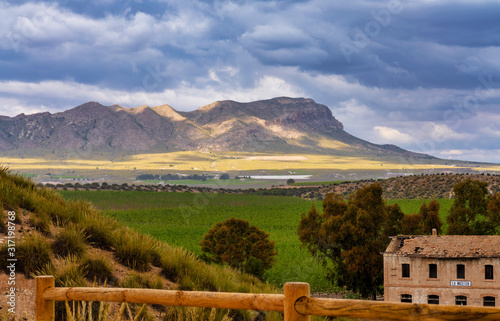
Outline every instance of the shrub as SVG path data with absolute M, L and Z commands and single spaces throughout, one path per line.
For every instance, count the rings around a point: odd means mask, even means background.
M 51 225 L 51 221 L 49 216 L 48 215 L 43 213 L 37 214 L 31 211 L 30 216 L 30 221 L 33 227 L 38 231 L 45 235 L 50 235 L 51 233 L 50 229 Z
M 61 287 L 83 287 L 87 285 L 83 276 L 84 274 L 80 264 L 78 262 L 78 257 L 70 255 L 64 259 L 62 266 L 59 267 L 54 274 L 56 286 Z
M 0 212 L 0 232 L 5 233 L 7 232 L 7 227 L 6 218 L 4 214 L 3 215 L 3 211 L 1 214 Z M 0 201 L 0 206 L 1 204 L 1 199 Z M 1 210 L 1 206 L 0 208 Z
M 265 270 L 270 268 L 274 262 L 275 250 L 275 242 L 268 240 L 269 234 L 261 230 L 254 226 L 250 226 L 248 221 L 232 218 L 223 222 L 217 223 L 204 237 L 200 243 L 202 251 L 207 254 L 212 261 L 219 264 L 226 264 L 257 276 L 261 278 Z
M 152 240 L 143 235 L 128 229 L 125 229 L 117 233 L 115 243 L 115 254 L 118 260 L 123 264 L 137 271 L 148 271 L 153 260 L 154 244 Z
M 8 261 L 7 260 L 9 257 L 8 247 L 7 243 L 4 243 L 0 248 L 0 269 L 5 271 L 8 265 Z
M 57 234 L 53 243 L 52 246 L 54 253 L 63 257 L 71 255 L 80 256 L 84 253 L 86 249 L 86 245 L 84 239 L 83 232 L 72 227 L 66 227 Z
M 16 251 L 16 258 L 18 259 L 17 263 L 20 269 L 24 272 L 27 277 L 34 273 L 52 263 L 50 255 L 50 246 L 45 238 L 36 233 L 33 234 L 26 236 L 18 245 Z
M 163 289 L 163 283 L 161 277 L 157 276 L 147 276 L 136 273 L 133 273 L 128 276 L 124 277 L 120 283 L 120 286 L 126 288 L 138 288 L 159 289 Z
M 89 242 L 91 246 L 98 248 L 109 250 L 114 242 L 114 229 L 118 226 L 115 222 L 107 218 L 101 217 L 96 216 L 98 215 L 89 215 L 83 219 L 79 226 L 87 237 L 87 241 Z
M 80 268 L 83 274 L 86 279 L 92 282 L 96 282 L 102 284 L 106 283 L 109 281 L 113 281 L 113 274 L 111 265 L 108 259 L 102 256 L 98 256 L 94 258 L 84 258 L 80 264 Z

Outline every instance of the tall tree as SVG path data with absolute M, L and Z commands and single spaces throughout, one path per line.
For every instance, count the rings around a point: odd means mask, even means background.
M 449 224 L 447 234 L 464 235 L 483 235 L 495 233 L 495 225 L 488 212 L 488 192 L 487 187 L 488 183 L 468 178 L 456 184 L 453 188 L 455 198 L 449 213 L 447 220 Z
M 488 205 L 487 207 L 488 211 L 488 215 L 491 221 L 493 222 L 497 229 L 497 232 L 500 225 L 500 192 L 495 195 L 492 195 L 489 199 Z
M 414 214 L 405 215 L 402 220 L 401 227 L 402 225 L 401 232 L 402 234 L 407 235 L 421 235 L 425 234 L 424 223 L 424 218 L 422 214 L 418 213 L 412 213 Z
M 442 234 L 442 223 L 439 217 L 440 204 L 436 200 L 432 200 L 428 205 L 425 201 L 420 208 L 419 213 L 414 213 L 410 215 L 405 215 L 401 223 L 402 227 L 401 230 L 402 234 L 409 235 L 428 235 L 432 234 L 432 230 L 436 229 L 438 234 Z
M 442 234 L 442 223 L 439 216 L 440 204 L 436 200 L 432 200 L 428 205 L 425 201 L 422 205 L 418 214 L 422 215 L 423 221 L 423 234 L 428 235 L 432 234 L 432 229 L 436 229 L 438 234 Z
M 376 294 L 381 293 L 383 281 L 383 259 L 382 255 L 390 240 L 387 235 L 395 235 L 399 233 L 401 220 L 404 215 L 398 205 L 388 206 L 382 197 L 382 188 L 379 184 L 375 183 L 359 190 L 346 201 L 342 196 L 330 194 L 323 200 L 323 213 L 318 212 L 314 205 L 307 214 L 303 214 L 298 229 L 299 238 L 305 247 L 327 267 L 330 280 L 336 285 L 356 292 L 365 298 L 370 297 L 375 298 Z

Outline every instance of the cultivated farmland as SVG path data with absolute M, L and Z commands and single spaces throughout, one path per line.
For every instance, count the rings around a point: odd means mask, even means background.
M 325 271 L 309 254 L 305 249 L 300 249 L 300 243 L 296 233 L 301 214 L 309 210 L 312 204 L 321 209 L 321 201 L 310 201 L 294 197 L 229 194 L 182 193 L 164 192 L 160 193 L 132 191 L 60 191 L 66 199 L 80 198 L 90 201 L 97 207 L 127 225 L 170 244 L 182 246 L 197 254 L 201 254 L 199 243 L 203 236 L 216 223 L 232 217 L 244 219 L 270 234 L 270 239 L 276 242 L 277 257 L 275 266 L 265 274 L 266 280 L 278 286 L 282 286 L 284 282 L 301 281 L 310 283 L 314 292 L 335 291 L 326 279 Z M 424 200 L 390 200 L 389 203 L 398 202 L 406 214 L 417 212 Z M 441 207 L 442 222 L 453 200 L 439 200 Z

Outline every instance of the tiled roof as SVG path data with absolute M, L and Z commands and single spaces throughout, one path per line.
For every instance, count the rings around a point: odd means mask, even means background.
M 471 258 L 494 257 L 500 257 L 500 236 L 458 235 L 443 235 L 435 236 L 427 235 L 425 236 L 402 236 L 394 237 L 387 249 L 385 253 L 392 253 L 412 257 L 447 258 Z

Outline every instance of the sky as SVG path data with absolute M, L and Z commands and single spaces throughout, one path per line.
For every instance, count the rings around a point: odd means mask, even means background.
M 0 1 L 0 115 L 14 116 L 21 113 L 59 112 L 92 100 L 107 105 L 117 104 L 128 107 L 168 104 L 180 111 L 190 111 L 218 100 L 231 100 L 245 102 L 282 96 L 310 98 L 331 108 L 333 115 L 342 122 L 347 132 L 374 143 L 390 144 L 443 158 L 493 162 L 500 163 L 500 1 L 464 0 L 388 0 L 384 1 L 364 0 L 337 1 L 327 0 L 282 0 L 268 1 L 218 0 L 116 0 Z

